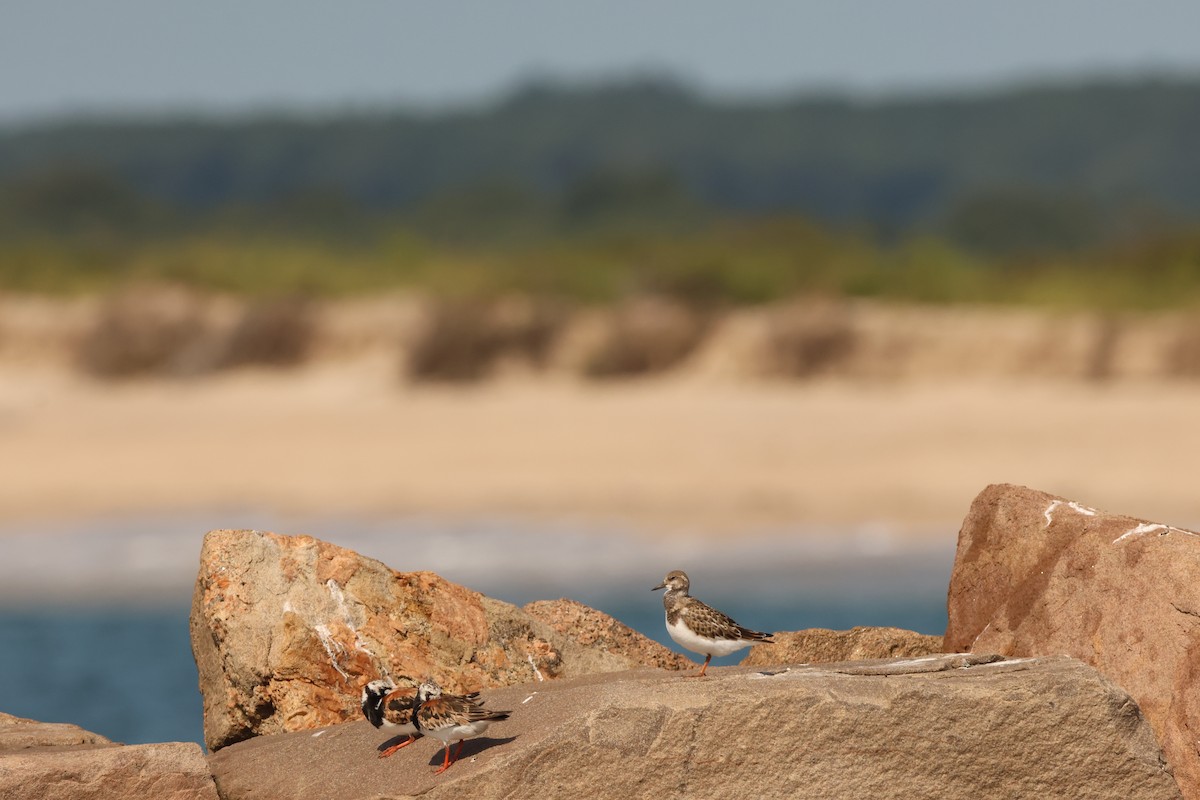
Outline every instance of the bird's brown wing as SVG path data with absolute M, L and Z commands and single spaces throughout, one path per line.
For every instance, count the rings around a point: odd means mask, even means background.
M 411 722 L 413 710 L 416 702 L 417 690 L 411 687 L 401 687 L 393 690 L 384 696 L 382 707 L 382 717 L 387 721 L 395 725 L 402 725 Z
M 485 720 L 500 720 L 508 718 L 510 712 L 500 711 L 489 711 L 467 697 L 451 695 L 443 695 L 426 700 L 421 703 L 418 710 L 418 718 L 419 728 L 433 730 Z
M 688 627 L 698 635 L 708 638 L 717 639 L 760 641 L 771 641 L 772 635 L 746 628 L 740 625 L 730 617 L 722 612 L 709 606 L 694 598 L 687 598 L 691 600 L 680 610 L 686 618 Z

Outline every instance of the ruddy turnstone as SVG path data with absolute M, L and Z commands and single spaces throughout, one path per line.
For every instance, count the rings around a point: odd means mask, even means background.
M 428 679 L 418 687 L 416 698 L 416 711 L 413 717 L 414 725 L 419 733 L 431 736 L 443 741 L 445 752 L 444 764 L 433 774 L 440 774 L 459 758 L 463 740 L 480 735 L 486 731 L 490 723 L 507 719 L 511 713 L 506 711 L 492 711 L 482 708 L 477 695 L 460 696 L 443 694 L 441 686 Z M 454 742 L 459 742 L 452 760 L 450 753 L 450 745 Z
M 689 595 L 689 578 L 683 571 L 675 570 L 668 573 L 662 582 L 651 590 L 666 589 L 663 599 L 667 630 L 672 639 L 685 648 L 706 656 L 702 669 L 696 677 L 703 677 L 712 656 L 724 656 L 757 642 L 773 642 L 772 635 L 745 628 L 723 613 Z
M 416 740 L 421 735 L 414 723 L 413 718 L 418 690 L 414 687 L 398 687 L 391 679 L 379 679 L 369 682 L 362 690 L 361 707 L 364 715 L 375 728 L 385 727 L 395 729 L 396 736 L 407 735 L 407 739 L 380 752 L 379 758 L 387 757 Z

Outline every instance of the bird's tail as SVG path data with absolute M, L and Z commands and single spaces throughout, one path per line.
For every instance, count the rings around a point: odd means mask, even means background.
M 740 628 L 739 633 L 742 639 L 747 640 L 764 642 L 769 643 L 774 643 L 773 633 L 765 633 L 744 628 Z

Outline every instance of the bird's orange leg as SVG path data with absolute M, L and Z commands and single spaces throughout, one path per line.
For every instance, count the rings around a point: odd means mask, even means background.
M 436 770 L 434 774 L 440 774 L 446 770 L 457 760 L 463 746 L 464 740 L 460 740 L 456 749 L 453 760 L 450 756 L 450 745 L 448 742 L 445 747 L 445 757 L 443 766 Z
M 407 746 L 416 740 L 415 736 L 410 735 L 406 740 L 390 747 L 380 752 L 378 758 L 384 758 L 389 757 L 399 750 Z
M 711 654 L 706 656 L 706 658 L 701 670 L 698 674 L 688 677 L 700 678 L 705 676 L 706 669 L 710 662 L 712 657 Z

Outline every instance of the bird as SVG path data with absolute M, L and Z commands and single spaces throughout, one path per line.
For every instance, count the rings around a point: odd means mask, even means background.
M 673 640 L 686 649 L 705 655 L 705 661 L 697 677 L 704 677 L 707 667 L 713 656 L 725 656 L 757 642 L 773 642 L 773 635 L 745 628 L 723 613 L 690 596 L 689 592 L 690 582 L 686 573 L 680 570 L 673 570 L 667 574 L 663 581 L 651 590 L 666 589 L 663 598 L 667 631 Z
M 398 687 L 392 680 L 386 678 L 369 681 L 362 690 L 361 706 L 364 716 L 375 727 L 397 728 L 396 735 L 407 735 L 407 739 L 380 752 L 378 758 L 386 758 L 413 742 L 421 735 L 414 723 L 413 718 L 418 692 L 418 688 L 411 686 Z
M 416 707 L 413 722 L 418 732 L 438 739 L 443 742 L 445 753 L 443 765 L 433 773 L 440 774 L 449 768 L 458 758 L 461 752 L 463 740 L 480 735 L 486 731 L 490 723 L 508 719 L 511 712 L 484 710 L 477 694 L 463 696 L 444 694 L 440 686 L 432 680 L 426 680 L 417 688 Z M 454 757 L 450 756 L 450 747 L 453 742 L 458 742 Z

